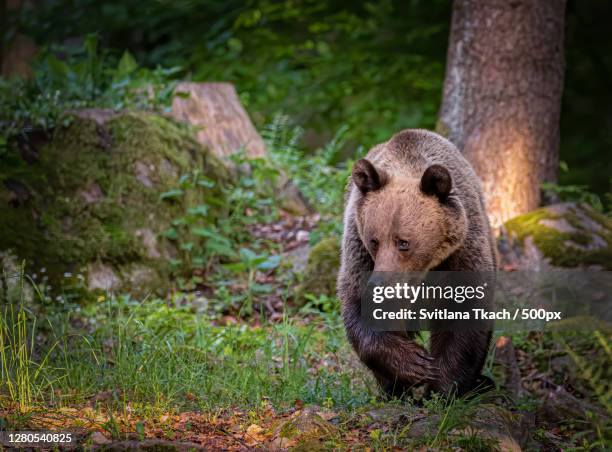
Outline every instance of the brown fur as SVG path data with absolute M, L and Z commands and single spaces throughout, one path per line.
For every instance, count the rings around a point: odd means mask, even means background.
M 349 340 L 360 358 L 372 371 L 383 388 L 390 394 L 401 393 L 418 383 L 428 383 L 433 390 L 447 392 L 454 388 L 461 394 L 475 387 L 486 356 L 491 336 L 489 331 L 432 332 L 430 353 L 414 341 L 414 333 L 379 332 L 367 328 L 360 320 L 360 299 L 363 283 L 371 271 L 386 271 L 399 272 L 432 270 L 463 271 L 494 271 L 496 266 L 495 248 L 484 206 L 479 180 L 469 164 L 449 141 L 432 132 L 409 129 L 396 134 L 387 142 L 373 148 L 366 157 L 355 164 L 346 197 L 341 267 L 338 278 L 338 294 L 342 304 L 343 317 Z

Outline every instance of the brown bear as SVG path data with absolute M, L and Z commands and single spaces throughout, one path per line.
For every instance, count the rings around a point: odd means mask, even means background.
M 355 163 L 347 191 L 345 207 L 341 263 L 338 279 L 338 295 L 342 304 L 342 315 L 349 340 L 361 360 L 372 372 L 384 390 L 390 395 L 401 394 L 418 384 L 425 383 L 430 390 L 445 393 L 452 391 L 463 394 L 475 388 L 481 379 L 480 375 L 488 350 L 491 337 L 491 331 L 432 331 L 429 351 L 414 341 L 416 333 L 376 331 L 365 325 L 361 318 L 361 298 L 364 282 L 372 272 L 402 272 L 440 270 L 451 271 L 494 271 L 496 267 L 495 247 L 486 212 L 479 180 L 470 165 L 451 142 L 433 132 L 417 129 L 409 129 L 398 133 L 385 143 L 376 146 L 362 159 Z

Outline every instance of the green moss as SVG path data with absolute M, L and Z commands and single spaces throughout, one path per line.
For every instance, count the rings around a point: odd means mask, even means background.
M 612 231 L 612 217 L 607 216 L 590 208 L 584 210 L 584 213 L 590 218 L 596 222 L 600 224 L 605 228 L 610 231 Z
M 298 289 L 298 298 L 302 298 L 304 294 L 323 295 L 328 295 L 333 296 L 336 292 L 336 283 L 340 262 L 340 242 L 337 237 L 333 236 L 322 240 L 313 247 L 310 252 L 308 258 L 308 262 L 304 274 L 303 280 Z
M 575 243 L 579 245 L 586 246 L 590 244 L 592 240 L 592 237 L 587 234 L 578 232 L 572 234 L 572 236 L 571 240 Z
M 608 270 L 612 269 L 612 227 L 609 218 L 599 214 L 585 206 L 572 206 L 562 214 L 558 214 L 545 207 L 515 218 L 505 223 L 505 228 L 511 237 L 516 238 L 522 246 L 526 237 L 532 237 L 535 245 L 555 266 L 570 267 L 582 265 L 598 265 Z M 591 243 L 594 232 L 586 229 L 584 223 L 576 213 L 576 209 L 579 209 L 590 218 L 602 226 L 602 231 L 597 233 L 609 246 L 603 248 L 588 250 L 575 246 L 568 245 L 568 241 L 584 247 Z M 554 220 L 563 219 L 576 230 L 567 233 L 545 225 L 540 222 L 545 219 Z
M 169 226 L 171 220 L 179 215 L 181 205 L 160 201 L 160 194 L 177 186 L 180 175 L 199 167 L 206 176 L 218 182 L 211 195 L 220 194 L 219 187 L 227 180 L 228 174 L 222 163 L 200 146 L 187 128 L 165 117 L 144 113 L 122 113 L 101 124 L 89 118 L 75 117 L 67 127 L 57 129 L 49 142 L 41 149 L 38 161 L 31 165 L 19 160 L 2 171 L 0 185 L 0 250 L 12 249 L 20 258 L 28 262 L 30 270 L 36 272 L 44 266 L 52 284 L 59 288 L 65 272 L 82 272 L 87 263 L 99 261 L 109 265 L 120 275 L 126 264 L 142 263 L 155 270 L 160 288 L 168 285 L 167 265 L 163 260 L 150 258 L 136 231 L 144 227 L 157 235 Z M 12 182 L 24 187 L 28 195 L 16 203 L 14 191 L 8 189 Z

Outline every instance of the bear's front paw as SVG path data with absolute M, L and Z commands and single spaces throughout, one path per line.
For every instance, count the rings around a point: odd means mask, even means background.
M 397 377 L 402 380 L 414 383 L 421 383 L 437 381 L 439 376 L 439 371 L 433 357 L 431 357 L 426 349 L 412 341 L 408 342 L 407 341 L 402 344 L 402 349 L 401 354 L 397 357 L 398 361 L 398 373 Z
M 438 380 L 439 371 L 434 360 L 425 348 L 408 338 L 392 334 L 386 334 L 375 337 L 378 341 L 363 342 L 358 350 L 361 359 L 374 373 L 378 379 L 408 386 L 436 381 Z

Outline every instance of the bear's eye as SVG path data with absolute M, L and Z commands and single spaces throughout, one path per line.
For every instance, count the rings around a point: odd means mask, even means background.
M 378 240 L 374 239 L 371 239 L 370 241 L 370 245 L 372 249 L 376 249 L 377 248 L 379 244 Z
M 398 241 L 397 239 L 397 246 L 399 251 L 408 251 L 409 249 L 409 244 L 407 241 L 399 239 Z

